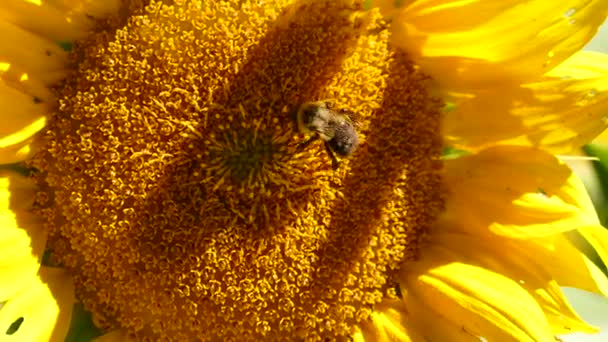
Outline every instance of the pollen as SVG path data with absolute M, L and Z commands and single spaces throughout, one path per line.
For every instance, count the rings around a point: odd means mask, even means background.
M 368 319 L 376 304 L 395 291 L 392 276 L 403 262 L 414 260 L 429 226 L 442 207 L 440 113 L 443 104 L 426 93 L 430 82 L 403 54 L 393 51 L 376 13 L 364 11 L 357 1 L 250 2 L 176 1 L 171 5 L 152 0 L 144 11 L 132 15 L 122 29 L 101 32 L 74 46 L 79 65 L 58 91 L 60 105 L 41 141 L 45 148 L 31 161 L 45 190 L 39 204 L 51 236 L 49 244 L 55 260 L 73 273 L 78 296 L 102 329 L 124 328 L 134 339 L 228 341 L 293 340 L 323 341 L 348 338 L 357 324 Z M 301 103 L 332 98 L 336 105 L 356 114 L 360 146 L 335 169 L 320 140 L 301 149 L 297 148 L 305 138 L 299 134 L 292 115 Z

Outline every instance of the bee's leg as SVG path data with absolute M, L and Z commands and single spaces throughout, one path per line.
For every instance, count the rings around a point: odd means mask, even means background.
M 330 147 L 328 142 L 324 142 L 324 146 L 326 151 L 330 157 L 332 161 L 332 167 L 335 171 L 339 166 L 339 162 L 336 157 L 334 153 Z
M 311 143 L 317 139 L 319 138 L 318 134 L 315 134 L 312 136 L 307 140 L 299 144 L 298 143 L 297 150 L 298 152 L 303 150 L 304 149 Z

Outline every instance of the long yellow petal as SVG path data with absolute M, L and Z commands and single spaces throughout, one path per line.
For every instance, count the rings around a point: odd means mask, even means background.
M 47 111 L 53 107 L 56 101 L 47 87 L 66 77 L 67 53 L 57 44 L 85 36 L 93 23 L 92 17 L 104 17 L 118 13 L 124 1 L 118 0 L 99 1 L 87 0 L 35 1 L 13 0 L 5 0 L 0 10 L 0 31 L 2 31 L 2 41 L 0 45 L 0 78 L 3 82 L 0 86 L 0 119 L 5 124 L 0 127 L 0 164 L 16 163 L 23 160 L 36 152 L 36 147 L 33 143 L 33 135 L 45 125 Z
M 419 295 L 406 292 L 403 299 L 407 306 L 408 312 L 408 325 L 410 329 L 417 332 L 422 337 L 414 341 L 440 341 L 463 342 L 480 342 L 479 336 L 466 329 L 468 326 L 452 316 L 452 312 L 444 310 L 442 307 L 432 307 L 424 298 L 420 298 Z
M 581 227 L 578 231 L 583 237 L 594 249 L 597 253 L 604 265 L 608 266 L 608 231 L 605 227 L 598 225 L 593 225 L 591 226 Z
M 6 21 L 42 37 L 50 38 L 58 42 L 70 41 L 85 36 L 94 24 L 93 18 L 101 18 L 117 14 L 124 2 L 120 0 L 107 0 L 103 1 L 89 0 L 59 0 L 51 1 L 29 0 L 3 0 L 3 5 L 0 9 L 0 21 Z
M 43 128 L 46 122 L 47 116 L 51 111 L 48 105 L 40 99 L 31 95 L 22 92 L 0 81 L 0 120 L 3 122 L 0 126 L 0 147 L 5 148 L 12 145 L 17 144 L 32 137 L 36 133 Z
M 20 161 L 34 152 L 33 137 L 45 126 L 48 116 L 56 102 L 52 94 L 40 81 L 30 80 L 27 73 L 20 72 L 14 69 L 9 65 L 0 63 L 0 119 L 3 123 L 0 127 L 0 164 L 12 163 Z
M 18 229 L 14 218 L 7 215 L 0 215 L 0 221 L 3 225 L 2 234 L 0 238 L 0 300 L 5 300 L 9 299 L 13 296 L 26 284 L 32 280 L 36 273 L 39 267 L 39 258 L 32 250 L 30 243 L 33 242 L 24 230 Z M 45 236 L 40 232 L 38 242 Z M 12 223 L 13 228 L 5 228 Z
M 0 164 L 10 164 L 20 162 L 27 159 L 35 153 L 38 149 L 31 138 L 18 144 L 5 147 L 7 148 L 0 147 Z
M 404 284 L 408 291 L 408 296 L 420 299 L 427 307 L 440 309 L 444 317 L 474 336 L 483 337 L 489 341 L 551 341 L 553 334 L 543 312 L 533 297 L 516 282 L 502 275 L 483 268 L 455 261 L 435 247 L 432 254 L 418 262 L 405 268 Z
M 562 234 L 539 238 L 523 241 L 519 241 L 519 247 L 523 253 L 527 253 L 535 258 L 538 264 L 541 264 L 561 286 L 573 287 L 608 296 L 608 280 L 604 274 L 578 249 Z
M 595 34 L 605 18 L 608 10 L 608 2 L 600 0 L 555 1 L 537 0 L 505 0 L 501 1 L 471 0 L 461 1 L 417 0 L 394 11 L 384 11 L 392 14 L 393 43 L 406 50 L 421 67 L 445 88 L 456 89 L 482 88 L 493 85 L 497 81 L 511 80 L 516 83 L 532 80 L 548 71 L 582 48 Z
M 64 12 L 74 12 L 81 13 L 99 18 L 117 14 L 125 1 L 121 0 L 108 0 L 104 1 L 90 0 L 58 0 L 54 1 L 54 5 L 64 10 Z
M 451 227 L 478 234 L 486 234 L 490 231 L 500 235 L 517 238 L 526 238 L 550 235 L 588 225 L 597 224 L 598 218 L 583 185 L 573 172 L 553 155 L 538 149 L 516 146 L 499 146 L 484 150 L 476 154 L 445 162 L 446 170 L 445 180 L 449 191 L 446 210 L 442 219 L 456 222 Z
M 392 299 L 386 299 L 374 307 L 374 311 L 371 316 L 367 321 L 361 322 L 356 328 L 356 332 L 352 335 L 354 342 L 375 341 L 396 341 L 403 342 L 420 341 L 421 339 L 417 332 L 407 325 L 407 320 L 403 317 L 409 314 L 405 304 L 402 300 Z
M 601 270 L 591 261 L 562 234 L 553 235 L 524 240 L 516 240 L 516 243 L 512 245 L 514 252 L 533 256 L 537 263 L 544 266 L 543 267 L 560 286 L 566 286 L 573 287 L 608 296 L 608 280 Z M 436 223 L 436 229 L 445 233 L 452 232 L 464 232 L 475 236 L 479 235 L 477 232 L 469 231 L 462 227 L 453 227 L 460 222 L 441 219 Z M 484 238 L 488 238 L 487 234 Z
M 55 96 L 48 86 L 50 85 L 49 80 L 44 79 L 39 76 L 32 75 L 15 64 L 5 63 L 0 63 L 0 80 L 4 86 L 10 87 L 21 93 L 29 95 L 30 99 L 35 98 L 39 101 L 42 102 L 55 105 L 56 101 Z
M 570 305 L 557 283 L 543 265 L 537 262 L 535 254 L 521 247 L 520 241 L 496 236 L 492 237 L 483 237 L 439 232 L 433 235 L 432 244 L 453 252 L 459 261 L 466 262 L 495 272 L 516 281 L 523 288 L 534 298 L 544 312 L 554 334 L 561 334 L 570 333 L 575 331 L 589 333 L 599 331 L 582 320 Z
M 33 281 L 13 298 L 5 303 L 0 313 L 0 327 L 7 332 L 13 323 L 21 321 L 19 328 L 11 334 L 3 334 L 3 341 L 63 341 L 69 328 L 74 300 L 74 287 L 71 279 L 67 271 L 60 269 L 43 267 L 40 271 L 40 277 L 35 277 Z
M 2 56 L 1 62 L 19 62 L 26 70 L 33 71 L 39 71 L 62 70 L 67 64 L 67 53 L 55 42 L 26 31 L 18 26 L 4 21 L 0 21 L 0 32 L 2 32 L 2 41 L 0 44 L 0 56 Z
M 5 57 L 0 57 L 0 78 L 9 85 L 30 94 L 35 95 L 42 99 L 46 99 L 50 104 L 49 95 L 52 95 L 46 87 L 53 85 L 65 78 L 67 74 L 67 69 L 55 70 L 40 70 L 34 71 L 30 70 L 26 70 L 24 66 L 15 61 L 8 62 Z
M 41 225 L 37 222 L 38 218 L 29 211 L 31 207 L 36 189 L 30 181 L 16 174 L 3 172 L 0 176 L 0 301 L 8 300 L 34 279 L 39 268 L 40 259 L 45 246 L 47 236 Z
M 607 127 L 608 107 L 608 55 L 585 51 L 576 54 L 537 81 L 521 85 L 506 82 L 494 84 L 490 87 L 478 90 L 468 94 L 452 94 L 454 109 L 445 115 L 444 124 L 444 132 L 448 144 L 471 150 L 478 150 L 487 146 L 502 144 L 538 146 L 556 153 L 568 153 L 591 141 Z
M 0 21 L 5 21 L 10 22 L 31 32 L 58 41 L 64 41 L 73 40 L 85 36 L 89 30 L 93 27 L 94 22 L 82 13 L 66 12 L 63 8 L 55 6 L 47 2 L 36 3 L 20 0 L 4 0 L 0 9 Z

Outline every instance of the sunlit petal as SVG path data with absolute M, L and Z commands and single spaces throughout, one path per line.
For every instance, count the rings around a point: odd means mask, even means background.
M 24 177 L 13 173 L 1 172 L 0 177 L 0 301 L 8 300 L 30 283 L 38 271 L 40 260 L 46 241 L 47 234 L 43 229 L 36 216 L 30 211 L 36 189 L 33 183 Z
M 3 339 L 7 341 L 59 341 L 63 339 L 67 332 L 70 324 L 72 308 L 74 303 L 74 287 L 70 276 L 65 270 L 52 268 L 42 267 L 38 277 L 24 288 L 13 298 L 5 303 L 0 313 L 0 326 L 3 331 L 9 331 L 9 327 L 15 322 L 22 321 L 16 331 L 11 334 L 3 334 Z
M 604 264 L 604 265 L 608 265 L 608 231 L 605 227 L 598 225 L 593 225 L 580 228 L 578 231 L 583 237 L 594 249 Z
M 21 0 L 3 0 L 3 5 L 0 9 L 0 19 L 17 25 L 38 35 L 48 37 L 60 41 L 66 41 L 71 40 L 85 36 L 92 27 L 94 22 L 83 14 L 77 15 L 73 13 L 66 12 L 63 8 L 55 6 L 46 1 L 39 4 Z M 34 20 L 31 18 L 42 18 L 45 20 Z
M 408 288 L 408 297 L 416 297 L 429 308 L 441 308 L 441 315 L 472 336 L 484 337 L 489 341 L 541 341 L 550 340 L 553 334 L 541 308 L 532 296 L 516 282 L 502 275 L 480 267 L 456 261 L 449 256 L 449 252 L 434 248 L 421 261 L 404 268 L 405 276 L 403 285 Z
M 478 237 L 470 235 L 443 233 L 439 231 L 432 238 L 433 249 L 436 245 L 453 253 L 459 261 L 466 262 L 500 274 L 514 280 L 524 289 L 533 296 L 545 314 L 554 334 L 562 334 L 577 331 L 589 333 L 598 332 L 595 328 L 591 327 L 576 314 L 561 291 L 559 285 L 543 265 L 537 262 L 536 254 L 531 250 L 525 248 L 523 241 L 499 237 Z M 577 251 L 572 257 L 577 257 L 581 253 Z M 566 264 L 561 264 L 566 268 Z
M 525 1 L 521 0 L 495 1 L 479 0 L 457 1 L 419 0 L 404 6 L 394 14 L 392 25 L 394 44 L 408 51 L 424 70 L 446 88 L 459 89 L 491 87 L 497 81 L 511 80 L 517 83 L 531 80 L 545 73 L 583 47 L 594 35 L 607 15 L 608 3 L 600 0 L 590 1 L 585 0 L 553 2 L 542 0 Z
M 0 45 L 0 62 L 18 62 L 27 70 L 34 72 L 56 70 L 61 70 L 65 68 L 67 63 L 67 53 L 55 42 L 27 31 L 11 23 L 4 21 L 0 21 L 0 29 L 3 33 L 3 39 Z M 27 44 L 22 43 L 27 41 Z
M 452 94 L 454 109 L 446 114 L 444 129 L 448 144 L 471 150 L 476 150 L 493 145 L 502 144 L 538 146 L 556 153 L 568 153 L 591 141 L 606 128 L 608 111 L 608 55 L 590 52 L 579 52 L 538 80 L 533 82 L 519 85 L 506 82 L 496 83 L 489 87 L 467 94 Z
M 392 341 L 407 342 L 416 341 L 420 339 L 419 335 L 413 327 L 408 326 L 404 316 L 408 314 L 405 303 L 401 300 L 395 299 L 390 300 L 386 300 L 376 306 L 371 316 L 367 321 L 363 322 L 356 327 L 357 331 L 353 336 L 354 342 L 375 341 Z
M 446 183 L 450 190 L 446 211 L 442 219 L 453 220 L 459 223 L 451 226 L 457 229 L 484 234 L 490 231 L 501 235 L 518 238 L 525 238 L 550 235 L 569 230 L 585 225 L 597 224 L 597 216 L 582 184 L 569 168 L 554 156 L 537 149 L 514 146 L 502 146 L 491 148 L 463 158 L 446 161 Z

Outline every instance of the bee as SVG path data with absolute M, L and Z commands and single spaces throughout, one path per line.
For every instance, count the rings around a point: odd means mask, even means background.
M 349 111 L 344 110 L 334 111 L 332 101 L 325 101 L 307 102 L 299 106 L 296 113 L 296 120 L 299 131 L 304 134 L 310 136 L 308 140 L 302 143 L 297 147 L 301 150 L 317 139 L 321 139 L 324 143 L 325 149 L 332 161 L 332 168 L 337 169 L 339 165 L 336 155 L 341 158 L 347 157 L 351 155 L 358 145 L 359 141 L 355 125 L 349 116 Z

